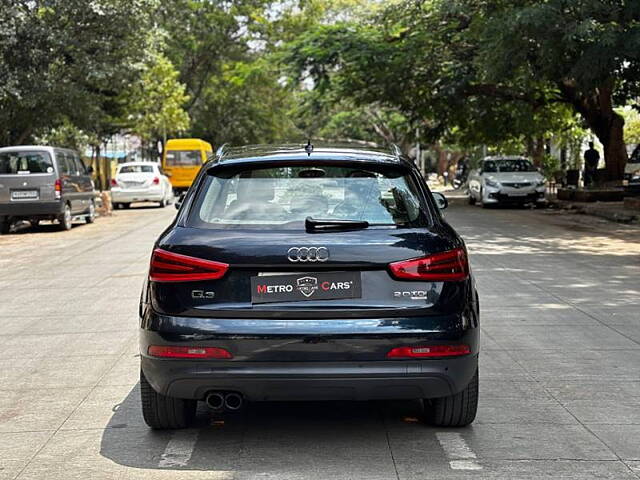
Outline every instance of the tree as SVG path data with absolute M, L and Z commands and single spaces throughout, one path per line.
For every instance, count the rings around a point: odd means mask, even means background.
M 483 3 L 479 10 L 482 20 L 468 19 L 472 25 L 482 22 L 476 37 L 479 41 L 478 61 L 484 63 L 487 82 L 510 81 L 526 76 L 552 89 L 554 94 L 548 101 L 559 101 L 571 105 L 582 117 L 603 145 L 607 172 L 610 179 L 622 178 L 627 156 L 623 135 L 624 119 L 614 109 L 616 104 L 623 105 L 640 94 L 640 3 L 621 0 L 575 0 L 568 2 L 561 0 L 526 0 L 510 1 L 494 0 Z M 459 15 L 469 7 L 470 0 L 448 2 L 445 8 Z
M 145 68 L 143 73 L 138 82 L 126 92 L 124 102 L 126 106 L 125 124 L 130 125 L 130 130 L 137 135 L 146 143 L 159 138 L 166 140 L 167 136 L 184 132 L 189 128 L 190 120 L 188 113 L 183 108 L 190 98 L 185 92 L 186 87 L 178 81 L 178 72 L 167 58 L 160 54 L 152 56 L 150 63 Z
M 39 129 L 54 128 L 68 120 L 78 127 L 102 136 L 121 111 L 117 100 L 120 94 L 138 74 L 137 60 L 145 49 L 150 27 L 150 18 L 155 6 L 155 0 L 97 0 L 90 2 L 78 0 L 55 0 L 41 1 L 19 0 L 0 0 L 0 117 L 0 143 L 11 144 L 28 142 Z
M 223 76 L 223 68 L 230 62 L 246 60 L 249 50 L 248 42 L 254 39 L 253 26 L 262 15 L 264 9 L 270 2 L 266 0 L 243 0 L 230 2 L 225 0 L 176 0 L 169 2 L 162 2 L 158 11 L 161 29 L 164 33 L 165 53 L 180 73 L 180 81 L 185 84 L 190 98 L 187 109 L 191 115 L 203 105 L 203 95 L 212 78 Z
M 320 25 L 290 43 L 287 58 L 297 82 L 307 76 L 318 90 L 336 89 L 361 105 L 376 103 L 397 109 L 413 122 L 422 123 L 427 138 L 443 138 L 455 131 L 464 142 L 498 143 L 517 136 L 535 140 L 549 130 L 549 120 L 572 120 L 573 115 L 557 111 L 568 108 L 580 115 L 605 146 L 605 158 L 610 179 L 620 178 L 626 157 L 622 136 L 623 120 L 612 108 L 617 103 L 624 103 L 638 95 L 640 87 L 640 52 L 639 2 L 588 0 L 565 1 L 561 0 L 486 0 L 434 0 L 430 1 L 405 1 L 392 4 L 382 14 L 367 21 Z M 566 126 L 556 124 L 553 128 L 562 129 Z
M 288 113 L 294 106 L 294 99 L 290 91 L 283 85 L 278 82 L 278 72 L 264 60 L 242 62 L 232 62 L 224 66 L 221 76 L 212 76 L 203 88 L 201 107 L 194 112 L 192 132 L 195 136 L 208 139 L 215 145 L 226 143 L 237 145 L 281 141 L 300 136 Z

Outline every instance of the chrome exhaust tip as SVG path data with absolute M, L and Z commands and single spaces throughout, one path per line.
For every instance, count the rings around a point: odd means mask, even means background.
M 227 410 L 232 411 L 236 411 L 242 408 L 243 402 L 243 398 L 240 394 L 231 392 L 225 395 L 224 400 L 224 405 Z
M 222 410 L 225 405 L 225 398 L 223 394 L 218 392 L 213 392 L 208 394 L 205 398 L 205 402 L 209 408 L 213 410 L 218 411 Z

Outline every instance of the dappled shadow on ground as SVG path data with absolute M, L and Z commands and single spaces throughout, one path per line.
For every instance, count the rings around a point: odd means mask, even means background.
M 535 211 L 489 210 L 466 206 L 457 206 L 447 215 L 447 219 L 463 237 L 469 250 L 471 263 L 476 273 L 482 303 L 486 306 L 499 299 L 503 304 L 510 299 L 513 305 L 552 305 L 556 303 L 617 305 L 636 302 L 640 291 L 640 229 L 573 215 L 567 215 L 552 211 Z

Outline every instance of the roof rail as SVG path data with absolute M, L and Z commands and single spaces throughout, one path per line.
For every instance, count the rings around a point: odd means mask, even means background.
M 224 157 L 227 152 L 227 143 L 223 143 L 216 151 L 217 162 L 221 162 L 222 161 Z
M 391 143 L 390 146 L 391 152 L 399 161 L 401 157 L 402 156 L 402 152 L 398 145 L 394 143 Z

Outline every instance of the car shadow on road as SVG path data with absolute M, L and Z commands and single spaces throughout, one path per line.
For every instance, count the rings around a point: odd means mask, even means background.
M 388 431 L 408 428 L 426 434 L 427 428 L 421 424 L 422 406 L 420 401 L 322 402 L 260 402 L 250 404 L 239 413 L 215 414 L 200 402 L 193 427 L 187 430 L 165 431 L 153 431 L 143 424 L 140 406 L 138 384 L 117 407 L 102 434 L 100 452 L 102 456 L 122 466 L 145 469 L 164 469 L 221 471 L 228 472 L 232 471 L 253 474 L 282 473 L 284 466 L 304 469 L 305 462 L 316 462 L 325 457 L 334 459 L 342 457 L 348 461 L 367 463 L 367 457 L 389 455 Z M 188 459 L 174 463 L 166 462 L 167 452 L 172 449 L 171 441 L 182 455 L 188 451 Z

